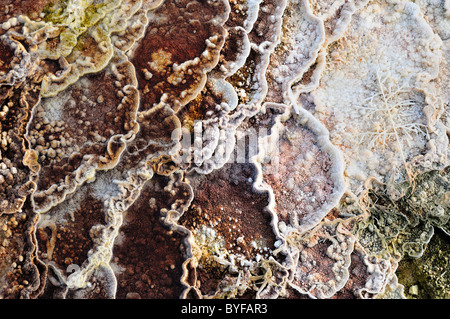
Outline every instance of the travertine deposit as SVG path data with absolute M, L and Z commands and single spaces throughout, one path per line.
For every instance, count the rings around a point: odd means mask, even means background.
M 109 0 L 0 0 L 0 299 L 192 298 L 361 299 L 369 298 L 450 298 L 450 152 L 450 0 Z

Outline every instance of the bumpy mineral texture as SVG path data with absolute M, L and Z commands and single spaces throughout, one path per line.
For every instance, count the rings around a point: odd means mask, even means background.
M 450 2 L 425 0 L 102 0 L 0 0 L 0 299 L 32 298 L 101 299 L 209 298 L 346 299 L 450 298 L 450 147 Z

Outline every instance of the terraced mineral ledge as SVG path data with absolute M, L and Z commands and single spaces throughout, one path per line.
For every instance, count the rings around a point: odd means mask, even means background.
M 0 0 L 0 298 L 82 299 L 269 298 L 281 299 L 450 298 L 450 146 L 450 0 L 337 0 L 21 0 Z

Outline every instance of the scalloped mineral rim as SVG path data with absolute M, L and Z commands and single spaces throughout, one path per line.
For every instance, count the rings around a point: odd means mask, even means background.
M 428 296 L 449 296 L 450 276 L 442 266 L 446 252 L 433 264 L 433 255 L 450 247 L 450 173 L 449 169 L 450 103 L 450 1 L 350 0 L 70 0 L 0 1 L 0 298 L 413 298 L 425 296 L 423 278 L 429 276 L 428 289 L 440 281 L 444 290 Z M 426 266 L 418 267 L 414 261 L 424 260 Z M 412 283 L 404 273 L 417 275 Z

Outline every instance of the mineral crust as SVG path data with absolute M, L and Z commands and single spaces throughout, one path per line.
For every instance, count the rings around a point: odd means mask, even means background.
M 444 0 L 51 0 L 0 0 L 0 298 L 5 299 L 147 299 L 198 298 L 349 299 L 450 298 L 450 274 L 448 267 L 450 240 L 450 1 Z

